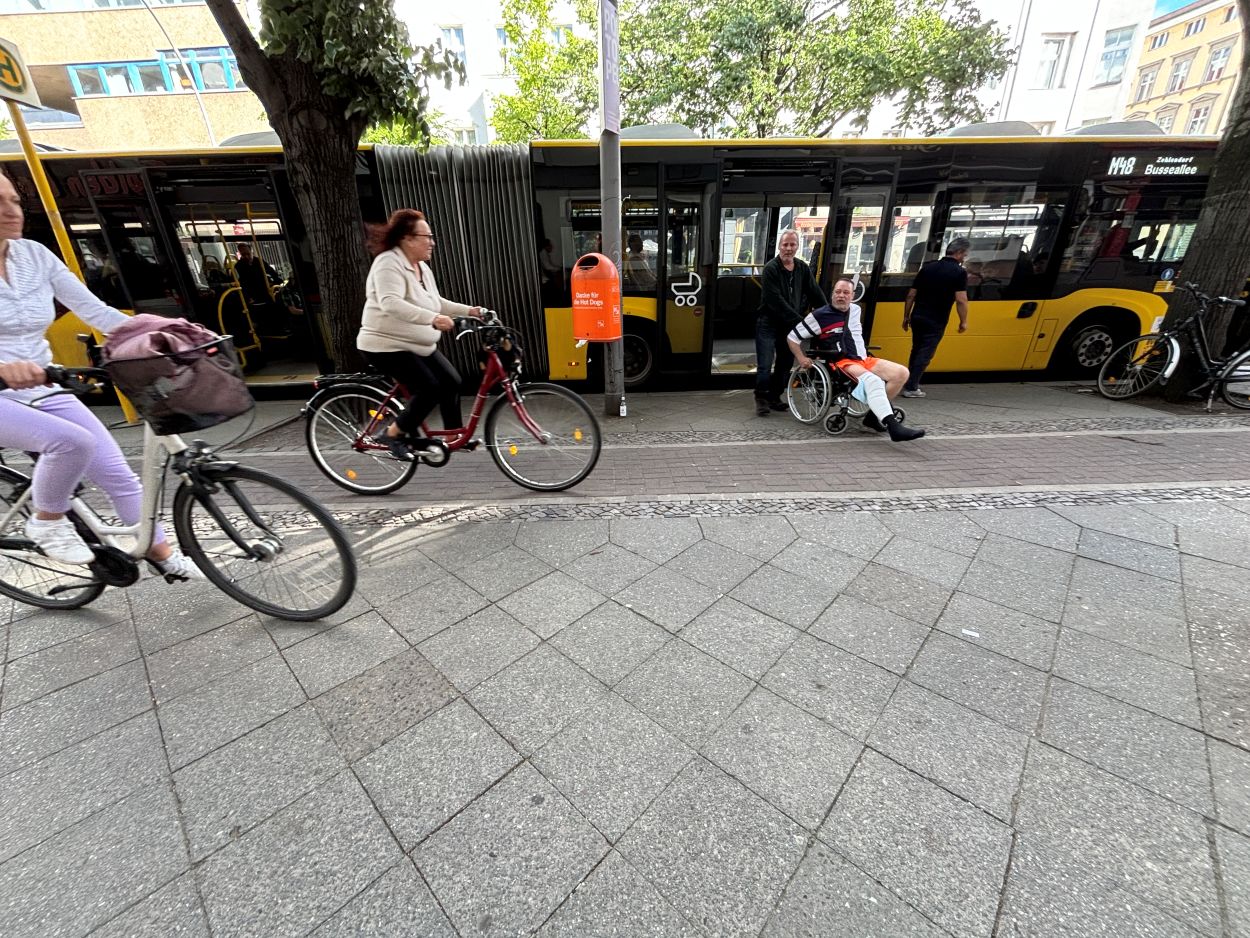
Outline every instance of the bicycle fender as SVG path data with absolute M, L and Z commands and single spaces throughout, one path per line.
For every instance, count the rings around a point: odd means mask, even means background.
M 1180 343 L 1174 335 L 1168 335 L 1167 338 L 1172 348 L 1169 365 L 1165 369 L 1160 382 L 1165 382 L 1172 376 L 1179 364 L 1181 355 L 1181 350 Z

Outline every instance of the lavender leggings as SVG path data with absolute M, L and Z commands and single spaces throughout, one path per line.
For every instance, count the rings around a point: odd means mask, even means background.
M 69 510 L 71 497 L 80 480 L 85 478 L 106 492 L 123 524 L 132 525 L 139 521 L 142 508 L 142 490 L 140 480 L 129 466 L 116 442 L 107 429 L 81 401 L 69 394 L 43 399 L 34 408 L 0 392 L 0 447 L 40 454 L 33 472 L 32 500 L 35 510 L 62 514 Z M 161 543 L 165 536 L 158 524 L 154 542 Z

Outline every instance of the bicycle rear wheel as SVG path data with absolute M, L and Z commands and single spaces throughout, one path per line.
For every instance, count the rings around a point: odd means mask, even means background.
M 1098 389 L 1103 396 L 1112 399 L 1126 399 L 1140 394 L 1159 383 L 1167 372 L 1176 353 L 1171 337 L 1159 334 L 1151 334 L 1137 337 L 1116 348 L 1104 363 L 1098 377 Z
M 518 403 L 514 406 L 506 395 L 498 397 L 487 416 L 484 431 L 485 442 L 495 462 L 508 477 L 522 486 L 539 491 L 560 491 L 579 483 L 592 471 L 599 457 L 602 443 L 599 424 L 590 408 L 581 397 L 561 386 L 544 383 L 522 385 L 517 391 Z
M 1221 394 L 1225 402 L 1237 409 L 1250 410 L 1250 349 L 1232 360 L 1222 373 L 1220 386 Z
M 828 410 L 831 402 L 832 384 L 827 367 L 818 360 L 809 369 L 803 369 L 796 365 L 791 372 L 787 388 L 787 400 L 790 411 L 796 420 L 805 424 L 812 424 L 818 422 Z
M 305 429 L 306 443 L 315 464 L 331 481 L 356 494 L 390 494 L 406 484 L 417 470 L 416 462 L 397 459 L 385 448 L 370 441 L 364 434 L 384 429 L 395 417 L 399 408 L 382 391 L 362 385 L 344 387 L 324 397 L 308 415 Z
M 74 609 L 83 607 L 98 598 L 105 588 L 86 566 L 66 564 L 53 560 L 38 552 L 26 538 L 24 526 L 29 510 L 24 510 L 15 515 L 0 533 L 0 593 L 23 603 L 47 609 Z M 30 484 L 28 476 L 0 465 L 0 518 L 6 515 Z
M 241 603 L 263 614 L 294 621 L 310 621 L 333 614 L 346 604 L 354 591 L 357 575 L 356 561 L 346 534 L 325 509 L 290 483 L 265 473 L 239 465 L 218 474 L 214 491 L 198 495 L 190 484 L 183 484 L 176 493 L 173 512 L 178 541 L 186 553 L 213 584 Z

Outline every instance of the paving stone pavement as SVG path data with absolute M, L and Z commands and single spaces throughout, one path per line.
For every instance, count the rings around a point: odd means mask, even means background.
M 46 613 L 6 604 L 0 718 L 0 935 L 139 935 L 616 935 L 1239 936 L 1250 930 L 1250 617 L 1246 617 L 1250 492 L 1229 488 L 1081 500 L 930 505 L 879 495 L 878 511 L 773 510 L 632 516 L 354 525 L 362 565 L 359 599 L 331 623 L 295 626 L 252 615 L 204 585 L 175 588 L 147 580 L 83 613 Z

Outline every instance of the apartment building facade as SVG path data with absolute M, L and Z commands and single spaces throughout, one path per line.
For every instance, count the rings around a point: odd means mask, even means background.
M 26 111 L 26 121 L 35 142 L 73 149 L 157 148 L 215 145 L 236 134 L 269 130 L 263 106 L 242 80 L 233 54 L 206 5 L 198 0 L 125 0 L 0 0 L 0 34 L 19 46 L 45 109 Z
M 1197 135 L 1222 133 L 1237 85 L 1241 56 L 1242 24 L 1236 3 L 1231 0 L 1199 0 L 1153 20 L 1143 40 L 1130 97 L 1124 112 L 1126 119 L 1150 119 L 1167 133 Z

